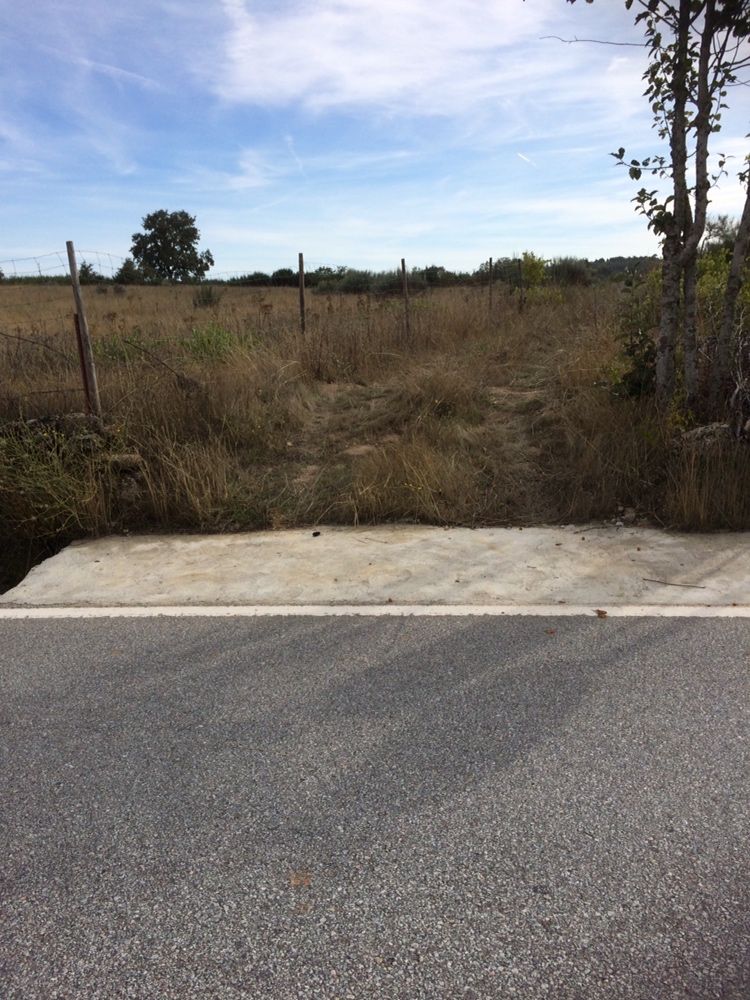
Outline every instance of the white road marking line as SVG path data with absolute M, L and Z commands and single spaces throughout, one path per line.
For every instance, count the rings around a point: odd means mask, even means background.
M 406 605 L 386 604 L 382 605 L 302 605 L 186 606 L 43 607 L 14 607 L 0 608 L 0 620 L 47 619 L 187 617 L 276 617 L 295 616 L 332 617 L 352 616 L 375 617 L 382 616 L 405 617 L 478 616 L 611 617 L 733 617 L 750 618 L 750 605 L 629 605 L 596 607 L 592 605 Z

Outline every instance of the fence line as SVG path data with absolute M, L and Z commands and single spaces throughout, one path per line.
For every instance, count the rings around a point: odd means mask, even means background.
M 57 276 L 61 278 L 69 277 L 66 250 L 60 249 L 33 255 L 0 259 L 0 268 L 5 274 L 5 279 Z M 317 272 L 325 271 L 327 276 L 338 277 L 346 273 L 393 274 L 401 282 L 401 265 L 395 261 L 391 268 L 354 267 L 306 258 L 305 263 L 305 273 L 308 278 Z M 129 258 L 110 251 L 83 248 L 77 250 L 80 264 L 87 263 L 106 278 L 111 278 L 125 261 Z M 476 279 L 482 272 L 486 279 L 517 282 L 520 273 L 521 259 L 515 257 L 492 260 L 488 268 L 487 258 L 474 272 L 452 272 L 469 274 Z M 267 271 L 247 268 L 210 272 L 204 281 L 237 279 L 254 274 L 266 274 L 270 278 L 279 271 L 287 272 L 290 279 L 298 275 L 298 266 Z M 409 268 L 408 272 L 410 276 L 429 271 L 434 264 Z
M 66 258 L 66 250 L 48 252 L 32 256 L 0 259 L 0 268 L 6 279 L 11 281 L 15 278 L 56 277 L 64 278 L 69 277 L 69 268 Z M 82 259 L 105 277 L 113 277 L 126 258 L 108 251 L 85 249 L 77 251 Z M 23 266 L 33 263 L 33 267 Z M 49 260 L 55 258 L 54 263 Z

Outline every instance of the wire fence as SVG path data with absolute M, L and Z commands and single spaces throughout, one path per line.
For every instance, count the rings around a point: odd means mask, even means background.
M 320 259 L 306 260 L 300 252 L 294 267 L 281 268 L 271 273 L 243 270 L 213 272 L 201 281 L 175 288 L 148 282 L 145 288 L 122 268 L 130 258 L 105 250 L 81 248 L 74 252 L 70 243 L 67 249 L 0 260 L 0 336 L 6 379 L 0 381 L 0 398 L 11 386 L 16 398 L 57 397 L 62 401 L 72 394 L 96 398 L 96 357 L 109 367 L 137 357 L 178 375 L 168 362 L 183 348 L 195 359 L 224 349 L 227 338 L 282 335 L 296 328 L 303 337 L 340 339 L 343 354 L 363 350 L 374 329 L 400 350 L 414 344 L 435 319 L 431 293 L 443 286 L 472 284 L 473 319 L 492 324 L 502 287 L 514 292 L 521 288 L 517 303 L 523 309 L 523 273 L 521 260 L 487 261 L 472 273 L 456 274 L 441 267 L 409 268 L 404 258 L 390 270 L 376 271 L 353 268 Z M 83 389 L 70 383 L 80 363 Z M 94 339 L 89 341 L 87 312 L 91 314 Z M 84 373 L 84 356 L 90 356 L 88 375 Z M 269 288 L 286 291 L 284 295 L 269 295 Z M 27 363 L 24 352 L 34 353 Z
M 472 272 L 452 272 L 436 265 L 407 268 L 410 277 L 438 284 L 452 275 L 461 280 L 479 283 L 490 280 L 508 283 L 518 283 L 521 279 L 522 259 L 515 257 L 485 261 Z M 69 269 L 65 249 L 20 257 L 0 258 L 0 272 L 6 280 L 38 279 L 63 281 L 69 279 Z M 77 250 L 82 283 L 101 278 L 113 280 L 129 258 L 110 251 L 83 248 Z M 375 269 L 342 265 L 341 262 L 306 259 L 305 269 L 308 282 L 349 276 L 353 285 L 359 276 L 397 275 L 401 272 L 397 261 L 392 268 Z M 218 271 L 212 270 L 204 281 L 231 282 L 254 283 L 268 277 L 270 284 L 282 285 L 296 279 L 298 271 L 295 261 L 294 266 L 268 271 L 249 268 Z
M 7 280 L 31 278 L 50 278 L 69 279 L 69 268 L 66 256 L 66 250 L 60 250 L 24 257 L 0 259 L 0 270 Z M 113 278 L 127 258 L 107 251 L 82 249 L 77 251 L 80 258 L 79 269 L 86 265 L 99 275 L 108 278 Z

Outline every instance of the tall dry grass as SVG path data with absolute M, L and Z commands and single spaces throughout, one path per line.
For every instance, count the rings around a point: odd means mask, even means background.
M 38 549 L 102 531 L 150 529 L 232 530 L 326 522 L 359 523 L 398 519 L 447 524 L 520 524 L 612 518 L 620 506 L 629 506 L 656 523 L 685 528 L 750 527 L 748 452 L 738 447 L 706 459 L 685 453 L 676 443 L 674 416 L 660 414 L 650 401 L 616 398 L 611 389 L 618 367 L 619 291 L 614 287 L 535 290 L 524 304 L 497 289 L 492 316 L 481 288 L 441 290 L 413 298 L 408 341 L 401 300 L 369 296 L 309 296 L 308 333 L 299 335 L 295 290 L 226 288 L 204 307 L 189 287 L 85 289 L 105 416 L 104 430 L 61 425 L 56 417 L 82 409 L 70 294 L 64 287 L 0 285 L 0 539 L 30 560 Z

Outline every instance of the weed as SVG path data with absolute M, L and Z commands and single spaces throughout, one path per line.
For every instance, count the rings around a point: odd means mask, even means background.
M 221 301 L 222 296 L 215 286 L 208 284 L 203 285 L 199 285 L 195 291 L 192 298 L 192 303 L 195 308 L 217 308 Z
M 229 330 L 218 324 L 213 323 L 202 327 L 193 328 L 189 335 L 184 339 L 183 344 L 191 356 L 197 360 L 204 361 L 224 361 L 239 341 Z

